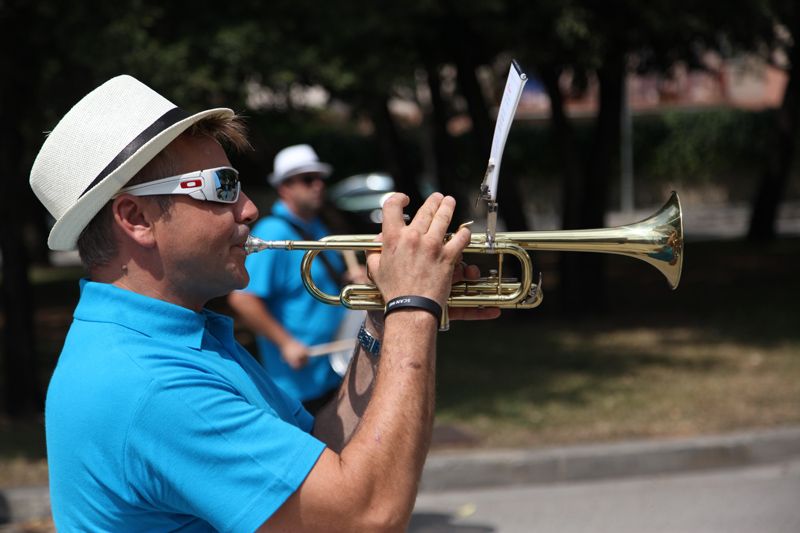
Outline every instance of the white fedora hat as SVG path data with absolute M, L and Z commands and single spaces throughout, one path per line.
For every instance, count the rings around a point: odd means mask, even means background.
M 101 208 L 147 163 L 190 126 L 202 118 L 214 115 L 233 116 L 233 111 L 226 108 L 212 109 L 193 114 L 184 111 L 156 92 L 131 76 L 123 75 L 109 80 L 82 98 L 60 121 L 46 139 L 32 167 L 30 183 L 34 192 L 56 221 L 49 235 L 48 246 L 54 250 L 70 250 L 75 248 L 79 235 Z
M 277 186 L 287 179 L 295 175 L 307 173 L 319 173 L 325 178 L 329 177 L 332 171 L 331 165 L 321 162 L 312 147 L 306 144 L 301 144 L 287 147 L 283 149 L 275 156 L 273 172 L 268 178 L 268 182 L 273 186 Z

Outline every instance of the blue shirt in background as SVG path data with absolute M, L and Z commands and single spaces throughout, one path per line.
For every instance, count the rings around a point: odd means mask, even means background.
M 333 340 L 346 312 L 342 306 L 329 305 L 316 300 L 304 287 L 300 274 L 300 266 L 305 251 L 267 250 L 247 256 L 245 265 L 250 276 L 250 282 L 245 290 L 261 298 L 274 318 L 294 337 L 308 346 L 329 342 Z M 295 370 L 284 361 L 277 346 L 263 336 L 257 336 L 256 340 L 262 362 L 271 378 L 289 394 L 302 401 L 318 398 L 339 385 L 341 378 L 332 368 L 327 357 L 314 357 L 301 369 Z M 329 231 L 318 218 L 308 223 L 293 214 L 282 201 L 277 201 L 272 211 L 275 216 L 264 217 L 252 229 L 252 235 L 265 240 L 302 240 L 302 236 L 284 219 L 289 219 L 307 232 L 314 241 L 328 235 Z M 311 272 L 315 283 L 327 294 L 338 294 L 339 290 L 337 280 L 332 279 L 322 261 L 318 258 L 313 262 Z M 344 263 L 340 254 L 333 252 L 323 252 L 337 272 L 344 272 Z

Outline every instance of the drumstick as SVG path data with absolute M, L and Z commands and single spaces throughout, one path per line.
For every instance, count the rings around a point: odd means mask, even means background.
M 308 355 L 312 357 L 327 355 L 336 352 L 354 348 L 358 339 L 354 338 L 342 339 L 326 343 L 319 344 L 309 347 L 308 351 Z

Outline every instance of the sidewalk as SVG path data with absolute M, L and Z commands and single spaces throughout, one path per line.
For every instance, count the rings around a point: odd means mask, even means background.
M 775 429 L 739 432 L 724 435 L 679 439 L 645 440 L 606 444 L 594 444 L 527 450 L 523 449 L 452 452 L 436 452 L 429 456 L 424 469 L 421 486 L 422 492 L 495 486 L 552 483 L 615 478 L 755 465 L 781 461 L 792 458 L 800 458 L 800 426 Z
M 766 464 L 800 457 L 800 426 L 767 430 L 749 431 L 716 436 L 680 439 L 634 441 L 609 444 L 597 444 L 526 450 L 496 450 L 482 451 L 432 452 L 426 463 L 421 484 L 421 492 L 496 486 L 555 483 L 585 480 L 593 480 Z M 10 524 L 45 519 L 49 517 L 50 502 L 47 487 L 26 487 L 0 490 L 0 532 L 12 532 Z

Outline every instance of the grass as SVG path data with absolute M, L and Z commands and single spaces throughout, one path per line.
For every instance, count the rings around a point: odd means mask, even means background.
M 540 309 L 520 312 L 495 324 L 457 324 L 440 341 L 438 418 L 440 423 L 451 424 L 468 433 L 482 446 L 524 446 L 653 437 L 674 437 L 800 423 L 800 307 L 796 304 L 800 291 L 800 240 L 788 240 L 760 247 L 737 242 L 689 243 L 682 285 L 671 293 L 643 263 L 622 258 L 609 259 L 612 297 L 603 315 L 566 320 L 545 306 L 558 304 L 558 291 L 547 295 Z
M 609 324 L 580 328 L 565 326 L 533 327 L 529 330 L 536 344 L 521 350 L 522 342 L 496 345 L 476 337 L 468 347 L 482 352 L 483 360 L 457 361 L 464 339 L 447 343 L 447 351 L 454 354 L 453 362 L 441 363 L 438 419 L 473 433 L 484 446 L 518 446 L 612 440 L 621 438 L 692 435 L 800 422 L 800 342 L 784 342 L 767 346 L 761 343 L 738 343 L 706 333 L 702 327 L 622 327 Z M 516 333 L 505 325 L 493 332 L 517 337 Z
M 47 480 L 47 466 L 45 458 L 45 450 L 43 421 L 39 419 L 19 421 L 0 420 L 0 488 L 7 486 L 19 486 L 40 484 Z
M 461 436 L 449 443 L 483 447 L 506 446 L 534 446 L 617 440 L 625 438 L 676 437 L 800 423 L 800 278 L 800 239 L 786 239 L 764 247 L 738 242 L 689 242 L 681 287 L 671 292 L 656 272 L 642 262 L 610 256 L 606 262 L 610 280 L 606 309 L 600 314 L 569 318 L 560 314 L 556 254 L 535 254 L 545 282 L 545 301 L 539 309 L 507 312 L 496 322 L 456 323 L 439 338 L 437 425 Z M 77 295 L 76 271 L 36 271 L 37 337 L 44 383 L 51 372 Z M 46 481 L 42 420 L 20 422 L 0 421 L 0 486 Z M 249 336 L 241 330 L 241 339 L 249 343 Z

